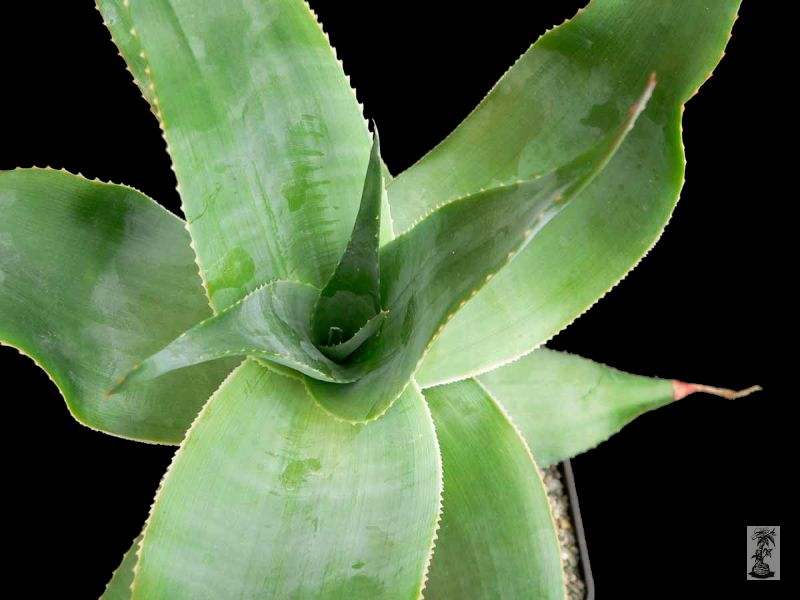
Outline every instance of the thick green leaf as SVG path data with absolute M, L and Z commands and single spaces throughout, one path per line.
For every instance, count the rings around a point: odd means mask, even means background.
M 137 557 L 136 552 L 142 536 L 138 536 L 134 541 L 131 547 L 124 555 L 121 563 L 114 572 L 100 600 L 130 600 L 132 592 L 131 588 L 134 577 L 134 568 L 137 561 Z
M 363 421 L 379 417 L 401 393 L 433 340 L 456 311 L 520 251 L 553 216 L 605 166 L 646 104 L 654 85 L 652 76 L 640 96 L 615 131 L 605 137 L 590 150 L 562 167 L 534 180 L 522 181 L 459 198 L 443 205 L 381 249 L 382 306 L 389 312 L 380 334 L 363 345 L 349 358 L 353 368 L 362 363 L 372 369 L 362 378 L 346 386 L 308 378 L 308 389 L 326 410 L 346 420 Z
M 437 521 L 441 488 L 441 466 L 434 428 L 427 406 L 416 388 L 410 389 L 383 420 L 367 425 L 352 425 L 331 420 L 307 395 L 302 383 L 276 374 L 249 360 L 226 381 L 201 412 L 166 475 L 146 526 L 133 593 L 135 599 L 329 598 L 373 600 L 377 598 L 418 599 Z
M 564 586 L 559 544 L 541 476 L 525 443 L 501 409 L 476 381 L 465 381 L 446 386 L 428 389 L 424 393 L 432 412 L 442 453 L 444 473 L 443 514 L 425 593 L 427 600 L 443 599 L 526 598 L 545 600 L 564 598 Z
M 502 405 L 523 434 L 538 462 L 544 466 L 572 457 L 595 446 L 608 438 L 639 415 L 673 401 L 673 386 L 670 380 L 645 377 L 629 374 L 578 356 L 542 348 L 508 365 L 482 375 L 478 379 Z
M 120 50 L 160 118 L 179 185 L 184 209 L 212 306 L 222 310 L 262 284 L 275 279 L 294 279 L 321 287 L 328 280 L 347 243 L 357 209 L 370 147 L 369 133 L 354 94 L 320 26 L 303 0 L 271 0 L 200 3 L 190 0 L 158 0 L 148 1 L 98 0 L 99 7 Z
M 655 84 L 652 75 L 643 91 L 622 122 L 590 150 L 560 168 L 534 180 L 522 181 L 457 199 L 442 206 L 411 229 L 383 247 L 380 252 L 381 304 L 387 310 L 381 333 L 360 346 L 343 365 L 330 360 L 313 343 L 310 321 L 312 299 L 319 294 L 312 286 L 284 281 L 264 285 L 221 313 L 194 327 L 123 376 L 113 392 L 162 375 L 175 369 L 226 356 L 253 356 L 293 368 L 309 376 L 306 383 L 313 397 L 330 413 L 355 423 L 379 418 L 404 390 L 428 347 L 448 319 L 502 267 L 607 164 L 645 106 Z
M 109 403 L 103 401 L 104 391 L 135 361 L 154 352 L 185 329 L 210 315 L 182 222 L 136 190 L 52 170 L 26 169 L 0 173 L 0 341 L 17 348 L 35 360 L 59 387 L 73 416 L 86 425 L 118 436 L 148 441 L 178 443 L 203 403 L 234 365 L 230 360 L 186 370 L 133 389 Z
M 629 374 L 575 355 L 541 348 L 513 363 L 479 376 L 478 380 L 502 405 L 523 434 L 538 462 L 544 466 L 562 461 L 594 447 L 617 432 L 634 419 L 644 413 L 696 392 L 708 393 L 730 399 L 740 398 L 760 389 L 758 385 L 739 392 L 702 385 Z
M 330 347 L 339 345 L 352 339 L 358 332 L 363 331 L 366 324 L 381 312 L 379 250 L 381 202 L 385 194 L 382 173 L 379 138 L 376 129 L 363 189 L 360 206 L 348 245 L 331 278 L 322 290 L 313 315 L 312 325 L 315 343 Z
M 723 53 L 740 1 L 656 0 L 594 0 L 572 20 L 544 34 L 514 65 L 473 112 L 454 132 L 412 168 L 396 177 L 388 188 L 395 228 L 403 229 L 446 199 L 551 169 L 592 144 L 597 135 L 613 127 L 639 91 L 643 76 L 655 70 L 660 81 L 647 110 L 607 169 L 505 269 L 454 318 L 427 356 L 417 376 L 421 386 L 450 381 L 488 370 L 531 351 L 568 324 L 622 278 L 656 242 L 671 214 L 681 188 L 685 163 L 680 132 L 682 105 L 708 76 Z
M 257 289 L 242 300 L 184 332 L 168 345 L 136 365 L 111 388 L 110 394 L 115 394 L 181 368 L 231 356 L 250 356 L 274 362 L 318 378 L 342 382 L 353 381 L 364 372 L 364 365 L 345 366 L 337 364 L 324 355 L 311 343 L 310 316 L 320 291 L 309 285 L 283 281 L 276 281 Z

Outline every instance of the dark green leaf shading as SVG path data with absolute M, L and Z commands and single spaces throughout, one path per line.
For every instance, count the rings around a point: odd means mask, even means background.
M 348 245 L 331 278 L 322 290 L 314 311 L 312 328 L 315 342 L 320 346 L 331 347 L 340 345 L 352 339 L 372 319 L 380 312 L 380 286 L 379 247 L 381 204 L 384 193 L 379 137 L 375 128 L 373 144 L 364 183 L 360 206 Z
M 353 384 L 337 385 L 313 379 L 306 380 L 310 391 L 326 410 L 346 420 L 361 421 L 378 418 L 404 389 L 432 341 L 456 311 L 520 251 L 568 201 L 588 184 L 606 165 L 645 106 L 655 84 L 652 76 L 639 97 L 615 131 L 606 136 L 589 151 L 558 169 L 535 180 L 513 183 L 448 202 L 381 249 L 381 267 L 382 305 L 389 313 L 380 335 L 357 350 L 348 361 L 354 366 L 360 364 L 370 366 L 370 372 Z
M 328 357 L 337 362 L 343 361 L 367 340 L 376 335 L 384 321 L 388 313 L 384 311 L 376 315 L 372 318 L 348 340 L 339 344 L 328 346 L 323 345 L 319 346 L 319 350 Z
M 47 169 L 23 169 L 0 173 L 0 341 L 30 356 L 45 370 L 63 394 L 70 412 L 83 424 L 114 435 L 151 442 L 178 443 L 203 403 L 237 362 L 229 360 L 189 369 L 140 386 L 116 398 L 112 404 L 102 400 L 107 387 L 136 361 L 158 350 L 182 331 L 211 314 L 199 280 L 183 222 L 136 190 Z
M 240 357 L 251 356 L 284 365 L 314 377 L 343 382 L 355 380 L 365 369 L 364 365 L 346 366 L 337 364 L 320 352 L 312 342 L 310 328 L 310 315 L 318 296 L 318 290 L 310 285 L 281 281 L 276 281 L 259 288 L 232 306 L 189 329 L 164 348 L 136 365 L 111 388 L 109 394 L 115 394 L 175 370 L 224 357 L 236 356 Z
M 564 586 L 559 544 L 541 476 L 525 443 L 501 409 L 476 381 L 465 381 L 423 391 L 432 412 L 441 449 L 444 478 L 442 518 L 425 593 L 426 600 L 472 599 L 521 599 L 554 600 L 564 598 Z

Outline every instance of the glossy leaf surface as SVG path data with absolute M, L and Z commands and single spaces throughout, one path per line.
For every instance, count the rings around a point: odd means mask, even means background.
M 314 341 L 327 347 L 340 345 L 350 340 L 381 311 L 379 249 L 381 203 L 384 193 L 379 138 L 376 130 L 364 183 L 360 206 L 348 245 L 331 278 L 321 291 L 312 320 Z
M 683 181 L 684 159 L 680 129 L 682 105 L 704 81 L 722 56 L 740 1 L 595 0 L 570 21 L 544 34 L 511 68 L 467 119 L 421 161 L 394 179 L 388 190 L 396 227 L 403 229 L 447 198 L 547 171 L 588 146 L 596 136 L 614 126 L 630 105 L 647 73 L 656 72 L 659 82 L 649 107 L 607 169 L 451 322 L 428 354 L 418 374 L 419 385 L 427 386 L 484 372 L 529 352 L 574 320 L 637 264 L 662 233 L 675 205 Z
M 425 593 L 427 600 L 446 600 L 458 598 L 534 598 L 538 600 L 564 599 L 564 586 L 559 544 L 541 476 L 525 443 L 501 409 L 476 381 L 465 381 L 445 386 L 428 389 L 424 393 L 432 412 L 441 448 L 445 479 L 442 518 Z
M 112 403 L 103 401 L 104 391 L 135 362 L 152 353 L 189 326 L 210 315 L 182 222 L 139 192 L 123 186 L 88 180 L 65 172 L 40 169 L 24 169 L 0 173 L 0 342 L 14 346 L 37 362 L 60 389 L 72 414 L 83 424 L 115 435 L 148 441 L 178 443 L 201 406 L 234 365 L 230 360 L 174 373 L 121 394 Z
M 451 316 L 540 231 L 545 224 L 605 166 L 646 104 L 655 82 L 651 78 L 623 121 L 588 152 L 538 179 L 518 182 L 457 199 L 442 206 L 381 249 L 382 306 L 389 312 L 380 335 L 361 347 L 351 358 L 352 365 L 369 365 L 371 370 L 359 380 L 347 385 L 333 384 L 308 378 L 308 389 L 326 410 L 344 419 L 355 421 L 369 420 L 380 416 L 405 388 L 431 342 Z
M 121 1 L 99 0 L 99 8 L 132 72 L 145 73 L 149 79 L 137 78 L 160 117 L 178 181 L 184 211 L 213 307 L 222 310 L 262 284 L 275 279 L 290 279 L 324 286 L 347 244 L 357 210 L 371 141 L 359 105 L 320 26 L 303 0 L 274 0 L 198 3 L 192 0 Z
M 478 377 L 480 381 L 502 405 L 523 434 L 538 462 L 544 466 L 556 463 L 589 449 L 607 439 L 639 415 L 673 401 L 673 386 L 670 380 L 645 377 L 626 373 L 575 355 L 542 348 L 515 362 Z
M 167 473 L 146 527 L 133 593 L 135 600 L 221 598 L 339 598 L 372 600 L 383 597 L 417 599 L 437 522 L 441 484 L 441 464 L 433 425 L 425 401 L 412 387 L 380 421 L 365 426 L 335 422 L 310 400 L 301 382 L 274 373 L 249 360 L 228 379 L 201 412 Z

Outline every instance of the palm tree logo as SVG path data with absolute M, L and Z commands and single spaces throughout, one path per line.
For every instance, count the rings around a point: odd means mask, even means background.
M 775 544 L 775 528 L 756 528 L 751 538 L 753 540 L 757 540 L 757 548 L 755 552 L 752 556 L 756 561 L 752 568 L 750 575 L 757 578 L 769 578 L 774 576 L 774 572 L 770 570 L 769 565 L 763 560 L 767 557 L 771 557 L 773 548 L 770 548 L 770 543 L 774 548 Z

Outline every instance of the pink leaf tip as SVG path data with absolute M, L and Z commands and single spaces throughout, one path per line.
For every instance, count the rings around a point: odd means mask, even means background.
M 741 398 L 762 390 L 761 386 L 755 385 L 742 390 L 733 390 L 700 384 L 681 382 L 683 381 L 673 380 L 672 384 L 674 400 L 680 400 L 693 393 L 705 393 L 731 400 Z

